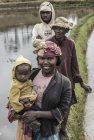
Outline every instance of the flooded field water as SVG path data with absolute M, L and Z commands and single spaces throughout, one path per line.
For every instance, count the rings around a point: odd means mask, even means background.
M 87 56 L 86 54 L 87 60 L 88 76 L 88 82 L 90 86 L 91 84 L 92 89 L 92 93 L 89 95 L 88 95 L 86 104 L 85 113 L 85 118 L 84 125 L 86 136 L 86 140 L 94 140 L 94 29 L 88 41 Z

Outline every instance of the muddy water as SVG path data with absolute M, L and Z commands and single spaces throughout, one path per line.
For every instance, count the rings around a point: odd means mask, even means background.
M 85 112 L 85 116 L 84 127 L 86 135 L 86 140 L 94 140 L 94 29 L 88 41 L 88 43 L 87 56 L 86 54 L 87 59 L 88 75 L 88 81 L 91 86 L 93 90 L 91 94 L 89 95 L 88 96 L 86 104 Z

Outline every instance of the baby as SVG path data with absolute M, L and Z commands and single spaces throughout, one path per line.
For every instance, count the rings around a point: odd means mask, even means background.
M 9 121 L 12 122 L 13 120 L 13 116 L 17 116 L 18 119 L 22 119 L 22 115 L 27 111 L 32 109 L 32 105 L 33 105 L 37 98 L 37 95 L 33 88 L 32 83 L 32 82 L 29 78 L 31 74 L 31 68 L 32 66 L 30 61 L 22 56 L 19 56 L 16 60 L 13 67 L 12 74 L 13 77 L 10 90 L 9 97 L 9 107 L 11 110 L 11 115 L 8 116 Z M 23 126 L 24 134 L 28 133 L 30 132 L 31 134 L 31 128 L 32 130 L 31 126 L 33 126 L 29 124 L 29 126 L 23 122 Z M 40 126 L 40 123 L 36 120 L 34 120 L 37 125 Z

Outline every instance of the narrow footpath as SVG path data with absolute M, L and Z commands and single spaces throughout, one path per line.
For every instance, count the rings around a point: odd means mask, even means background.
M 85 140 L 94 140 L 94 29 L 93 32 L 92 32 L 88 41 L 87 55 L 86 56 L 87 61 L 88 75 L 88 82 L 89 84 L 92 88 L 92 92 L 89 96 L 88 94 L 85 110 L 85 114 L 84 125 L 85 134 L 86 138 Z

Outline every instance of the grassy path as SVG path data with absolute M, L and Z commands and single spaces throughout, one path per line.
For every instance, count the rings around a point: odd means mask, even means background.
M 94 27 L 94 14 L 91 14 L 87 16 L 80 21 L 76 27 L 72 30 L 71 35 L 70 33 L 71 38 L 75 40 L 77 52 L 78 60 L 80 68 L 81 75 L 86 83 L 87 81 L 87 76 L 86 59 L 87 42 L 87 41 L 89 37 L 89 36 L 92 31 Z M 78 103 L 71 108 L 71 111 L 69 119 L 69 129 L 71 133 L 72 138 L 70 139 L 73 140 L 84 140 L 84 131 L 83 126 L 84 114 L 85 102 L 86 100 L 85 95 L 83 89 L 82 90 L 78 84 L 76 87 L 76 94 L 78 99 Z

